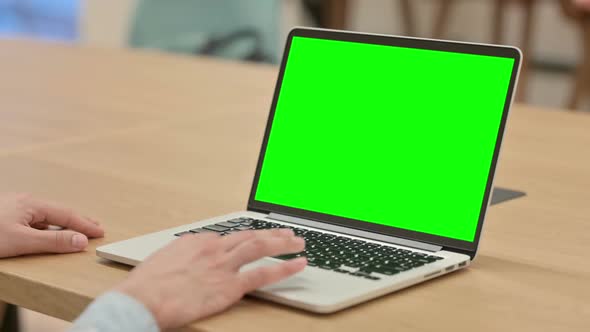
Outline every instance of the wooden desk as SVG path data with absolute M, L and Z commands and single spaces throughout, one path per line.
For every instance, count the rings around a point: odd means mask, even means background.
M 73 320 L 92 299 L 127 276 L 128 267 L 99 260 L 93 252 L 96 246 L 245 207 L 276 76 L 276 67 L 155 54 L 79 48 L 22 41 L 0 41 L 0 188 L 4 191 L 26 191 L 65 203 L 100 219 L 108 230 L 106 238 L 92 241 L 87 253 L 28 257 L 0 260 L 0 299 L 66 320 Z M 517 106 L 511 116 L 496 185 L 527 191 L 529 196 L 490 208 L 479 256 L 471 268 L 330 316 L 313 315 L 253 299 L 246 299 L 226 313 L 193 325 L 194 330 L 211 331 L 503 331 L 586 331 L 590 325 L 590 265 L 588 261 L 590 239 L 590 116 Z

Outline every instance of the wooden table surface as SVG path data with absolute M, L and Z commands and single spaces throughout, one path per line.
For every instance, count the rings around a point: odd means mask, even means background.
M 99 260 L 94 253 L 95 246 L 245 208 L 277 73 L 276 67 L 149 53 L 84 48 L 26 41 L 2 40 L 0 44 L 0 191 L 24 191 L 69 205 L 101 220 L 108 232 L 104 239 L 92 240 L 87 253 L 34 256 L 0 260 L 0 299 L 65 320 L 73 320 L 91 300 L 127 276 L 128 267 Z M 516 105 L 509 121 L 496 185 L 526 191 L 526 197 L 491 207 L 483 234 L 479 256 L 470 268 L 326 317 L 315 315 L 248 298 L 227 312 L 193 325 L 189 330 L 210 331 L 516 331 L 588 331 L 590 321 L 590 116 Z

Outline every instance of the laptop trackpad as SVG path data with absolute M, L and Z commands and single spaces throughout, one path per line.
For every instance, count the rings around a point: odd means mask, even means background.
M 335 272 L 310 267 L 306 267 L 303 271 L 293 276 L 274 284 L 262 288 L 252 293 L 251 295 L 281 303 L 302 307 L 315 306 L 329 306 L 337 304 L 364 293 L 370 292 L 376 285 L 374 281 L 367 281 L 361 278 L 352 278 L 343 274 L 333 273 Z M 282 261 L 270 258 L 265 258 L 245 266 L 242 270 L 247 270 L 281 263 Z
M 277 283 L 262 288 L 262 290 L 271 290 L 274 292 L 280 292 L 299 291 L 303 290 L 307 288 L 312 284 L 310 278 L 309 273 L 309 269 L 307 266 L 304 270 L 292 276 Z M 270 266 L 282 263 L 283 261 L 271 258 L 264 258 L 257 261 L 247 265 L 242 268 L 241 271 L 245 271 L 263 267 Z

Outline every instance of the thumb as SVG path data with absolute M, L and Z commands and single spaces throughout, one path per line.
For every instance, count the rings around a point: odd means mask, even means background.
M 82 251 L 88 246 L 88 238 L 84 235 L 75 231 L 65 230 L 52 231 L 31 229 L 32 233 L 32 241 L 28 241 L 25 249 L 26 253 L 69 253 Z

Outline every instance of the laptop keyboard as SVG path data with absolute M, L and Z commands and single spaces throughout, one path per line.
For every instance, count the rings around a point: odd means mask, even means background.
M 416 252 L 411 250 L 381 245 L 358 239 L 354 239 L 307 229 L 299 228 L 262 220 L 250 218 L 237 218 L 175 234 L 177 236 L 209 232 L 215 232 L 223 236 L 245 230 L 255 230 L 279 228 L 291 228 L 296 235 L 305 239 L 306 247 L 303 252 L 274 257 L 283 260 L 287 260 L 306 256 L 309 266 L 372 280 L 378 280 L 386 276 L 390 276 L 443 259 L 442 257 Z

